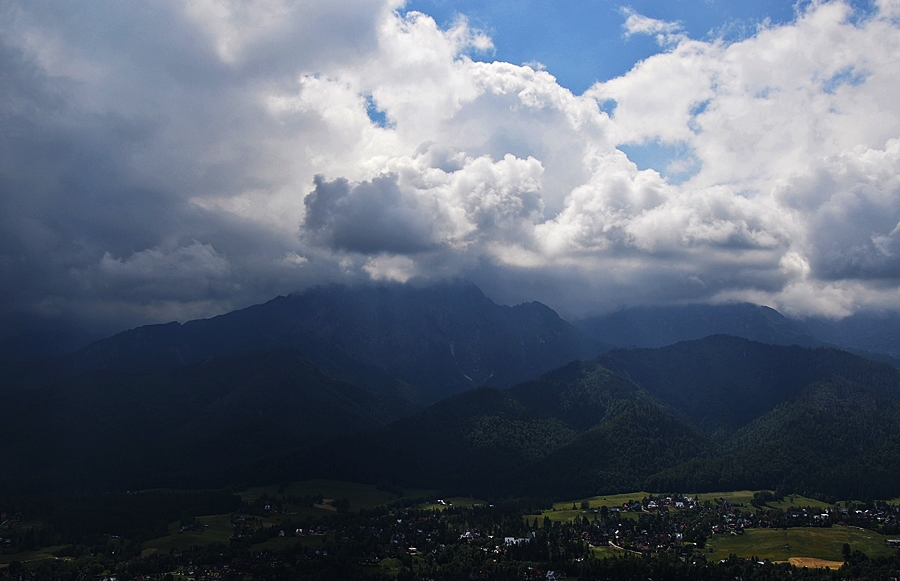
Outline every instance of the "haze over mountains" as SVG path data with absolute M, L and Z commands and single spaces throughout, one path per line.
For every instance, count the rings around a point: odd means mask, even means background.
M 3 366 L 4 422 L 0 428 L 0 451 L 7 459 L 2 488 L 105 490 L 157 486 L 207 486 L 325 476 L 490 496 L 519 495 L 561 496 L 646 488 L 689 491 L 754 487 L 858 498 L 900 494 L 900 370 L 894 366 L 828 347 L 805 326 L 764 307 L 745 305 L 634 309 L 570 324 L 539 302 L 499 307 L 471 284 L 461 282 L 432 286 L 323 287 L 210 319 L 135 328 L 62 356 Z M 888 352 L 893 336 L 888 328 L 864 345 Z M 854 340 L 853 325 L 832 328 L 829 339 Z
M 717 305 L 695 304 L 676 306 L 635 307 L 599 316 L 585 318 L 574 322 L 576 326 L 596 339 L 621 347 L 660 347 L 681 341 L 697 339 L 716 334 L 725 334 L 777 345 L 797 345 L 809 347 L 832 346 L 895 364 L 900 353 L 900 319 L 890 314 L 859 313 L 840 320 L 820 319 L 797 320 L 788 318 L 768 307 L 746 303 Z

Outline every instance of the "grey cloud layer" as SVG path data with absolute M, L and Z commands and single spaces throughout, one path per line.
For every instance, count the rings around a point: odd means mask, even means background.
M 662 51 L 622 77 L 596 85 L 580 97 L 559 86 L 549 72 L 505 63 L 474 62 L 467 55 L 490 49 L 490 40 L 461 21 L 443 31 L 425 14 L 395 12 L 400 2 L 256 0 L 244 3 L 210 2 L 6 2 L 0 8 L 0 317 L 61 316 L 117 326 L 213 314 L 321 282 L 468 276 L 500 301 L 542 300 L 564 312 L 584 314 L 641 302 L 755 300 L 795 313 L 842 315 L 867 306 L 900 309 L 900 103 L 900 2 L 880 0 L 873 14 L 858 20 L 841 1 L 813 4 L 790 25 L 766 28 L 738 43 L 693 41 L 670 24 L 623 12 L 627 34 L 658 34 Z M 640 171 L 617 146 L 669 145 L 693 163 L 684 183 L 672 183 L 653 170 Z M 374 102 L 388 123 L 374 123 L 366 112 Z M 611 116 L 599 104 L 616 103 Z
M 435 208 L 428 208 L 415 197 L 400 190 L 397 175 L 385 175 L 353 186 L 345 179 L 338 179 L 328 183 L 321 175 L 314 178 L 315 188 L 305 199 L 306 212 L 304 225 L 309 232 L 330 248 L 365 254 L 389 253 L 402 254 L 411 254 L 434 248 L 436 243 L 433 226 L 441 217 L 436 215 Z

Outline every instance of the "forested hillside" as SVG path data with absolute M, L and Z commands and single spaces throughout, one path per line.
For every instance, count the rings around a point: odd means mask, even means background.
M 0 454 L 4 459 L 4 469 L 0 474 L 1 490 L 105 491 L 165 486 L 222 486 L 232 481 L 249 462 L 288 450 L 301 449 L 343 434 L 377 426 L 404 415 L 404 405 L 329 378 L 297 351 L 278 350 L 214 359 L 168 371 L 144 374 L 103 371 L 86 373 L 46 387 L 13 394 L 4 399 L 4 418 L 0 425 Z
M 573 363 L 538 380 L 506 390 L 484 388 L 461 394 L 383 428 L 325 444 L 317 455 L 296 461 L 306 471 L 319 469 L 329 476 L 350 479 L 373 479 L 419 487 L 437 487 L 461 493 L 500 496 L 515 494 L 559 494 L 563 490 L 626 489 L 663 467 L 676 465 L 678 458 L 692 457 L 707 445 L 703 435 L 671 415 L 637 386 L 591 361 Z M 580 463 L 585 473 L 563 483 L 557 478 L 546 479 L 575 452 L 587 448 L 587 454 Z M 661 441 L 661 437 L 687 444 L 683 449 L 654 454 L 655 461 L 647 462 L 643 452 Z
M 870 498 L 900 494 L 896 466 L 900 466 L 900 369 L 833 349 L 773 346 L 722 335 L 657 349 L 615 350 L 590 361 L 574 363 L 536 380 L 505 390 L 484 389 L 465 393 L 382 428 L 326 444 L 316 455 L 291 459 L 302 474 L 321 473 L 349 479 L 372 479 L 413 486 L 434 486 L 463 494 L 568 496 L 610 493 L 630 489 L 698 491 L 766 488 L 831 496 Z

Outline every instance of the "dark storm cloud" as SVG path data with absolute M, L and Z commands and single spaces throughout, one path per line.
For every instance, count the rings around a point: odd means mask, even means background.
M 432 224 L 435 218 L 434 211 L 424 206 L 414 194 L 401 192 L 396 175 L 389 175 L 353 185 L 347 179 L 339 178 L 329 182 L 322 176 L 315 176 L 315 189 L 305 199 L 306 211 L 305 226 L 319 240 L 331 248 L 366 254 L 386 253 L 409 254 L 425 251 L 435 246 Z
M 816 275 L 826 280 L 856 279 L 861 280 L 891 280 L 900 281 L 900 228 L 897 220 L 900 215 L 900 190 L 892 196 L 890 205 L 886 207 L 884 201 L 877 203 L 860 196 L 836 206 L 824 208 L 812 222 L 811 237 L 815 250 L 811 264 Z
M 372 22 L 383 8 L 379 3 L 350 0 L 301 4 L 273 2 L 232 6 L 235 11 L 217 11 L 215 4 L 90 2 L 65 1 L 0 4 L 0 325 L 7 336 L 36 318 L 66 318 L 112 330 L 141 323 L 206 316 L 267 299 L 309 284 L 310 279 L 328 279 L 338 267 L 308 263 L 295 233 L 278 230 L 213 207 L 199 208 L 194 198 L 224 199 L 245 191 L 268 191 L 281 176 L 269 177 L 265 169 L 270 160 L 260 142 L 284 132 L 259 108 L 257 87 L 293 86 L 298 69 L 316 67 L 366 51 L 376 42 Z
M 803 214 L 808 224 L 807 240 L 810 247 L 810 265 L 815 276 L 828 281 L 850 280 L 867 281 L 900 281 L 900 183 L 895 172 L 900 168 L 900 149 L 874 155 L 870 152 L 857 153 L 833 160 L 831 166 L 820 170 L 808 177 L 794 181 L 782 195 L 782 200 Z
M 297 265 L 283 261 L 286 250 L 296 246 L 296 237 L 279 234 L 226 213 L 204 210 L 191 203 L 188 193 L 205 191 L 228 192 L 255 184 L 236 164 L 199 172 L 184 169 L 190 159 L 170 164 L 151 161 L 169 168 L 167 174 L 137 170 L 134 161 L 150 154 L 167 128 L 155 114 L 128 116 L 86 108 L 77 94 L 81 87 L 70 80 L 50 76 L 20 49 L 0 41 L 0 325 L 7 336 L 36 318 L 63 317 L 108 330 L 161 319 L 184 318 L 177 305 L 203 304 L 200 310 L 187 307 L 188 314 L 199 316 L 266 299 L 301 286 Z M 160 307 L 169 301 L 171 310 Z

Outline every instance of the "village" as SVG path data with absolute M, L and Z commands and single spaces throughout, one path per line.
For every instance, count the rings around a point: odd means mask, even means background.
M 562 578 L 565 572 L 588 571 L 606 557 L 651 557 L 695 567 L 711 566 L 735 557 L 716 553 L 711 545 L 714 538 L 745 535 L 753 529 L 779 529 L 849 527 L 881 533 L 887 546 L 900 546 L 900 506 L 886 503 L 770 507 L 757 498 L 751 504 L 712 497 L 700 501 L 694 495 L 646 495 L 610 507 L 596 499 L 551 509 L 536 501 L 509 501 L 458 506 L 441 500 L 422 504 L 397 503 L 356 511 L 342 510 L 312 519 L 297 519 L 275 501 L 255 504 L 231 516 L 232 535 L 228 543 L 148 553 L 111 534 L 74 558 L 59 558 L 30 568 L 14 563 L 0 571 L 2 578 L 32 581 L 43 568 L 56 572 L 50 578 L 68 577 L 60 572 L 79 570 L 72 578 L 217 580 L 253 578 L 289 578 L 329 570 L 340 578 L 439 579 L 472 572 L 485 578 Z M 205 526 L 191 520 L 180 525 L 180 535 L 202 534 Z M 768 561 L 737 560 L 745 566 L 769 566 Z M 15 541 L 16 536 L 7 532 L 1 542 Z
M 900 529 L 900 506 L 883 503 L 826 508 L 792 507 L 786 510 L 730 502 L 724 498 L 699 501 L 693 497 L 680 495 L 650 496 L 611 507 L 582 504 L 574 518 L 555 521 L 547 510 L 521 515 L 522 506 L 509 504 L 456 507 L 443 502 L 440 508 L 407 507 L 378 514 L 348 514 L 343 518 L 291 527 L 263 527 L 255 517 L 236 517 L 235 534 L 246 534 L 252 529 L 256 543 L 272 537 L 305 537 L 292 550 L 252 552 L 216 567 L 199 568 L 182 565 L 180 570 L 197 578 L 218 579 L 229 571 L 250 574 L 262 567 L 285 566 L 302 568 L 337 560 L 344 562 L 349 559 L 359 566 L 376 567 L 388 561 L 411 571 L 445 571 L 458 562 L 460 571 L 484 562 L 497 566 L 527 563 L 550 563 L 555 569 L 532 568 L 531 574 L 545 579 L 548 570 L 557 575 L 564 567 L 598 558 L 598 550 L 622 555 L 666 555 L 694 565 L 726 559 L 728 555 L 712 555 L 707 549 L 709 540 L 717 535 L 744 535 L 747 530 L 845 526 L 896 534 Z M 900 546 L 900 540 L 889 538 L 884 542 L 890 546 Z

